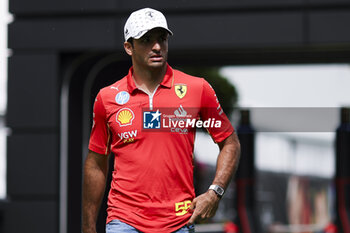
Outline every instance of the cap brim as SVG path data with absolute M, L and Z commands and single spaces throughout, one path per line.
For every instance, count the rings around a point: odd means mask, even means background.
M 139 39 L 149 31 L 156 28 L 161 28 L 165 30 L 172 36 L 173 34 L 174 33 L 170 30 L 164 27 L 155 27 L 148 29 L 141 32 L 137 35 L 135 36 L 131 36 L 130 39 L 131 37 L 135 39 Z

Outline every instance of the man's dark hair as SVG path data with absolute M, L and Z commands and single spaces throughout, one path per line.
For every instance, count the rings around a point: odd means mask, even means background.
M 126 41 L 128 42 L 133 46 L 131 47 L 135 46 L 133 44 L 133 38 L 131 37 Z

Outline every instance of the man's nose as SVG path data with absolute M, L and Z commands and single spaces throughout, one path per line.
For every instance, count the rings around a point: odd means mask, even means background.
M 161 46 L 159 42 L 157 41 L 155 41 L 153 45 L 152 50 L 156 51 L 160 51 L 161 50 Z

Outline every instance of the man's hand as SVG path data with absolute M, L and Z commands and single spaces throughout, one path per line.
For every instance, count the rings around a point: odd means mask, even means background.
M 219 185 L 225 189 L 226 189 L 235 172 L 237 168 L 239 159 L 240 151 L 240 146 L 239 141 L 237 135 L 234 133 L 228 137 L 221 142 L 218 143 L 220 149 L 220 153 L 218 157 L 217 162 L 216 174 L 212 184 Z M 192 225 L 196 221 L 202 221 L 212 217 L 215 215 L 220 199 L 213 190 L 208 190 L 207 192 L 201 195 L 194 199 L 191 205 L 190 209 L 193 213 L 187 225 Z
M 207 192 L 195 198 L 192 203 L 190 209 L 193 213 L 187 225 L 191 225 L 195 223 L 195 221 L 203 221 L 208 219 L 214 216 L 218 207 L 218 206 L 220 199 L 213 190 L 208 190 Z

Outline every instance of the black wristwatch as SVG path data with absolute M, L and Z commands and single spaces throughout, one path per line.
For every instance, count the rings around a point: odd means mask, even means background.
M 217 196 L 221 198 L 224 194 L 225 191 L 224 188 L 220 187 L 222 186 L 216 185 L 210 185 L 209 190 L 213 190 L 215 192 Z

